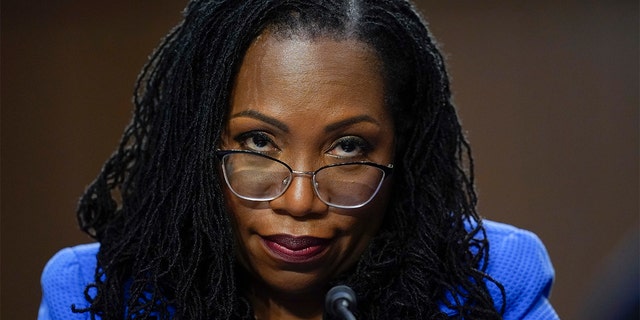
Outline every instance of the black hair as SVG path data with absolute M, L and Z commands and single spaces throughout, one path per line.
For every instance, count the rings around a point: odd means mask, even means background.
M 451 100 L 448 77 L 442 57 L 422 18 L 409 2 L 400 0 L 294 0 L 214 1 L 194 0 L 185 8 L 183 21 L 169 33 L 150 58 L 138 79 L 134 95 L 135 108 L 132 121 L 125 131 L 120 145 L 82 197 L 77 211 L 80 227 L 100 242 L 95 279 L 84 291 L 90 307 L 74 310 L 107 319 L 170 319 L 253 319 L 251 306 L 242 294 L 234 253 L 233 234 L 225 205 L 217 162 L 213 154 L 224 126 L 235 75 L 249 46 L 256 37 L 267 29 L 282 37 L 300 36 L 310 38 L 356 39 L 370 46 L 381 60 L 386 102 L 393 114 L 397 140 L 393 193 L 382 227 L 355 267 L 333 281 L 351 285 L 358 294 L 359 317 L 365 319 L 429 319 L 448 318 L 441 310 L 444 305 L 458 318 L 498 319 L 505 306 L 504 288 L 484 272 L 488 259 L 488 244 L 481 219 L 476 211 L 472 156 Z M 494 283 L 502 293 L 502 301 L 493 301 L 486 284 Z

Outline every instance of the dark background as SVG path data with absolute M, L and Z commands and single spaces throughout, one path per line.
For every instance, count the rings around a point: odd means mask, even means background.
M 620 274 L 627 263 L 638 263 L 639 182 L 639 112 L 639 30 L 637 1 L 422 1 L 418 3 L 448 59 L 455 101 L 474 149 L 481 214 L 493 220 L 507 222 L 536 232 L 546 245 L 556 269 L 557 277 L 551 300 L 561 317 L 568 319 L 583 318 L 590 297 L 598 301 L 609 293 L 597 291 L 597 284 Z M 74 212 L 77 199 L 115 147 L 131 113 L 131 95 L 136 75 L 163 35 L 178 22 L 185 1 L 168 0 L 124 1 L 36 1 L 4 0 L 1 5 L 1 148 L 1 319 L 34 319 L 40 299 L 39 275 L 48 258 L 63 247 L 91 241 L 77 229 Z M 614 266 L 614 273 L 604 274 L 611 256 L 628 235 L 635 235 L 628 260 Z M 622 275 L 637 287 L 637 281 Z

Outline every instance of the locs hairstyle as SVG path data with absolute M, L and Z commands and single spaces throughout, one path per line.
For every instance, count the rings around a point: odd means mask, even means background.
M 334 281 L 352 286 L 358 294 L 359 317 L 366 319 L 422 319 L 447 318 L 438 306 L 447 305 L 460 318 L 499 318 L 504 305 L 504 293 L 501 285 L 484 273 L 488 257 L 488 245 L 481 222 L 475 210 L 476 198 L 473 188 L 472 159 L 450 97 L 448 78 L 442 58 L 422 19 L 408 1 L 374 0 L 287 0 L 191 1 L 184 12 L 184 20 L 169 33 L 148 61 L 138 79 L 134 95 L 135 108 L 132 121 L 125 131 L 120 145 L 82 197 L 77 211 L 80 227 L 100 242 L 95 280 L 85 291 L 88 304 L 73 305 L 74 310 L 100 316 L 104 319 L 169 319 L 223 319 L 252 318 L 251 307 L 243 295 L 241 273 L 234 260 L 234 241 L 221 187 L 218 165 L 213 154 L 224 125 L 235 75 L 251 42 L 267 28 L 280 37 L 356 39 L 373 47 L 382 63 L 386 102 L 394 117 L 397 140 L 393 195 L 382 228 L 356 266 Z M 502 301 L 493 302 L 487 284 L 502 290 Z

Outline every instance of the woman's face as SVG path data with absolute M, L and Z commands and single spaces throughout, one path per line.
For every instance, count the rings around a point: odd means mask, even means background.
M 312 171 L 329 164 L 364 160 L 386 165 L 392 163 L 394 147 L 394 131 L 392 119 L 384 104 L 383 82 L 377 57 L 373 51 L 363 43 L 352 40 L 337 41 L 326 38 L 310 40 L 300 38 L 280 39 L 266 33 L 256 39 L 247 52 L 236 79 L 228 121 L 222 138 L 221 149 L 236 149 L 256 151 L 281 160 L 297 171 Z M 323 291 L 329 280 L 354 265 L 380 226 L 389 197 L 389 179 L 385 179 L 377 196 L 365 206 L 355 209 L 340 209 L 327 205 L 316 196 L 310 176 L 294 176 L 286 192 L 275 200 L 259 202 L 244 200 L 236 196 L 225 186 L 227 203 L 233 216 L 234 228 L 238 249 L 238 259 L 254 278 L 254 284 L 278 294 L 301 294 Z

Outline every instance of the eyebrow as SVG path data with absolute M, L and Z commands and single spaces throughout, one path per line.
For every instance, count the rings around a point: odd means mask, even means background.
M 378 121 L 371 117 L 367 115 L 362 115 L 349 118 L 330 124 L 325 127 L 325 132 L 330 132 L 338 130 L 342 128 L 350 126 L 358 123 L 365 122 L 374 123 L 372 124 L 380 125 Z
M 255 110 L 246 110 L 235 114 L 230 117 L 232 118 L 243 117 L 247 117 L 259 120 L 275 127 L 284 132 L 288 133 L 290 130 L 288 126 L 284 123 L 272 117 L 266 115 Z
M 290 132 L 289 126 L 282 122 L 274 118 L 259 112 L 255 110 L 246 110 L 235 114 L 231 116 L 231 118 L 246 117 L 253 118 L 271 125 L 286 133 Z M 327 125 L 324 129 L 325 132 L 329 133 L 340 129 L 346 127 L 359 123 L 363 122 L 367 122 L 379 125 L 379 122 L 370 116 L 366 115 L 362 115 L 349 118 Z

